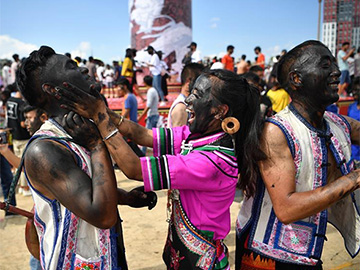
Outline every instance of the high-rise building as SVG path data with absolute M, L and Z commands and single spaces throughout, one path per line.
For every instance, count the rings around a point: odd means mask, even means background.
M 323 21 L 322 42 L 327 45 L 331 52 L 335 55 L 343 42 L 348 41 L 353 47 L 354 45 L 357 49 L 360 45 L 360 0 L 325 0 L 324 3 L 323 13 L 324 13 Z

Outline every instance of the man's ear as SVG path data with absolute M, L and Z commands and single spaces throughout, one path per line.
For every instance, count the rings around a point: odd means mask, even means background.
M 289 83 L 290 85 L 295 87 L 295 89 L 301 87 L 302 85 L 302 80 L 301 76 L 299 72 L 295 70 L 296 71 L 291 71 L 289 74 Z
M 39 118 L 42 123 L 44 123 L 47 119 L 48 121 L 48 117 L 47 114 L 43 113 L 42 113 Z

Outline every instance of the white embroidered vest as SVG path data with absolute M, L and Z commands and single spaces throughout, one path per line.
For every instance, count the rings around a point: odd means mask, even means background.
M 360 206 L 359 202 L 360 194 L 359 190 L 332 205 L 326 210 L 297 222 L 286 225 L 281 223 L 275 215 L 270 197 L 262 181 L 260 179 L 256 197 L 244 201 L 238 216 L 236 227 L 239 236 L 250 227 L 250 234 L 248 244 L 249 249 L 257 253 L 274 259 L 280 262 L 310 265 L 316 265 L 321 256 L 326 230 L 327 222 L 331 223 L 337 228 L 344 238 L 346 249 L 352 257 L 356 256 L 360 248 Z M 345 175 L 353 170 L 353 163 L 350 159 L 351 155 L 350 126 L 342 116 L 325 111 L 324 119 L 327 127 L 326 133 L 313 128 L 298 112 L 291 104 L 268 121 L 279 127 L 283 132 L 287 140 L 293 158 L 296 171 L 295 179 L 297 192 L 313 190 L 327 184 L 328 145 L 342 174 Z
M 76 216 L 56 200 L 50 200 L 33 187 L 29 181 L 28 181 L 35 204 L 35 212 L 34 223 L 38 233 L 40 244 L 40 260 L 42 268 L 47 270 L 60 269 L 83 269 L 86 265 L 90 269 L 111 269 L 117 264 L 116 251 L 116 239 L 110 236 L 114 235 L 113 229 L 104 230 L 97 228 Z M 54 138 L 52 139 L 66 146 L 75 154 L 78 163 L 82 170 L 91 177 L 92 173 L 89 153 L 82 147 L 74 143 Z M 31 140 L 37 137 L 45 136 L 58 137 L 70 137 L 55 121 L 50 120 L 45 122 L 39 130 L 34 135 Z

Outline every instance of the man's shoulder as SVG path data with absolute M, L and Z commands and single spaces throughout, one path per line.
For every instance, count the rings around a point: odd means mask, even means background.
M 341 57 L 345 55 L 346 54 L 345 51 L 341 50 L 339 50 L 338 54 L 338 58 L 340 56 Z
M 153 87 L 150 87 L 148 91 L 148 93 L 151 93 L 152 95 L 157 94 L 157 90 Z
M 128 94 L 128 98 L 125 100 L 132 103 L 136 103 L 135 102 L 137 103 L 137 100 L 134 94 L 130 93 Z
M 64 146 L 66 145 L 55 139 L 49 138 L 37 139 L 33 139 L 28 145 L 24 153 L 26 162 L 35 166 L 39 166 L 52 163 L 57 164 L 60 159 L 64 162 L 66 160 L 70 161 L 74 161 L 72 154 L 68 147 Z

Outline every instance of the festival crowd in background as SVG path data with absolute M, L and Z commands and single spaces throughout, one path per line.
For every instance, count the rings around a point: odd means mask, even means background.
M 1 60 L 0 95 L 0 121 L 1 185 L 4 198 L 8 197 L 13 176 L 28 143 L 33 140 L 32 134 L 62 137 L 71 132 L 58 126 L 56 119 L 62 117 L 68 121 L 66 126 L 87 128 L 95 123 L 97 132 L 87 131 L 94 136 L 83 144 L 104 168 L 121 169 L 129 178 L 144 182 L 145 191 L 135 191 L 146 198 L 134 207 L 154 207 L 154 195 L 148 192 L 163 189 L 176 189 L 181 193 L 172 192 L 173 218 L 164 252 L 164 260 L 169 269 L 199 269 L 190 267 L 196 265 L 201 269 L 229 269 L 227 249 L 222 240 L 228 235 L 228 211 L 238 186 L 244 191 L 245 203 L 240 214 L 237 226 L 237 269 L 259 269 L 251 261 L 258 255 L 274 267 L 291 264 L 314 266 L 306 269 L 321 269 L 320 257 L 308 257 L 309 253 L 319 255 L 318 249 L 301 251 L 273 246 L 275 251 L 261 250 L 260 245 L 276 242 L 280 230 L 292 230 L 305 225 L 299 221 L 309 216 L 314 217 L 314 222 L 300 233 L 307 233 L 307 229 L 318 230 L 313 238 L 320 241 L 323 218 L 311 212 L 287 219 L 276 217 L 274 211 L 265 207 L 271 198 L 276 214 L 282 211 L 271 190 L 277 186 L 264 156 L 276 155 L 272 145 L 265 151 L 260 138 L 261 134 L 271 141 L 269 128 L 266 124 L 262 134 L 253 124 L 259 120 L 265 120 L 279 127 L 296 148 L 290 148 L 288 160 L 297 162 L 304 142 L 297 139 L 298 132 L 308 132 L 292 125 L 297 121 L 295 116 L 299 114 L 296 102 L 308 104 L 295 93 L 288 90 L 289 80 L 282 75 L 290 70 L 289 63 L 296 65 L 298 58 L 304 57 L 303 47 L 308 47 L 316 53 L 325 54 L 329 66 L 339 79 L 334 81 L 340 98 L 348 98 L 352 103 L 348 109 L 348 116 L 360 122 L 360 48 L 351 48 L 348 42 L 343 43 L 336 57 L 332 59 L 324 45 L 316 43 L 307 43 L 290 51 L 282 50 L 280 54 L 272 57 L 265 56 L 260 46 L 254 47 L 255 59 L 250 60 L 243 54 L 236 59 L 236 46 L 228 45 L 223 57 L 202 57 L 195 42 L 190 42 L 188 52 L 182 60 L 184 67 L 180 73 L 175 73 L 163 57 L 163 53 L 150 45 L 146 49 L 151 58 L 149 62 L 137 61 L 135 48 L 127 48 L 124 54 L 124 59 L 106 63 L 92 56 L 85 59 L 68 54 L 61 55 L 57 61 L 70 61 L 74 69 L 86 70 L 91 78 L 101 86 L 85 94 L 69 83 L 61 89 L 43 84 L 42 91 L 53 97 L 50 121 L 44 107 L 33 106 L 41 103 L 23 95 L 28 90 L 23 88 L 28 77 L 16 78 L 16 74 L 26 73 L 27 60 L 23 61 L 19 55 L 14 54 L 12 59 Z M 350 154 L 355 167 L 360 165 L 360 147 L 353 144 L 349 153 L 341 149 L 331 140 L 332 136 L 350 141 L 348 133 L 354 123 L 341 117 L 335 99 L 325 109 L 332 113 L 324 116 L 335 133 L 329 134 L 309 127 L 310 136 L 319 136 L 319 141 L 312 141 L 314 149 L 323 142 L 335 144 L 334 149 L 346 158 Z M 214 253 L 210 261 L 201 261 L 195 253 L 186 253 L 175 230 L 193 227 L 191 222 L 206 229 L 193 228 L 201 244 Z M 79 208 L 70 208 L 80 217 L 89 222 L 95 235 L 100 234 L 106 241 L 107 248 L 112 248 L 111 235 L 118 232 L 108 229 L 108 223 L 95 221 L 82 210 L 79 201 Z M 34 164 L 27 164 L 29 171 L 26 177 L 22 172 L 17 189 L 17 196 L 33 196 L 39 205 L 41 195 L 34 195 L 34 187 L 28 183 L 35 181 L 32 172 Z M 198 199 L 213 206 L 214 198 L 209 194 L 216 191 L 219 215 L 207 213 L 216 216 L 217 220 L 201 220 L 201 212 L 211 211 L 207 208 L 191 207 Z M 90 166 L 87 155 L 69 142 L 61 142 L 78 155 L 84 171 Z M 39 261 L 31 256 L 31 269 L 40 269 L 46 264 L 56 267 L 44 254 Z M 259 203 L 268 216 L 249 216 L 253 201 L 249 202 L 249 197 L 254 198 L 254 203 Z M 313 85 L 299 75 L 294 75 L 294 85 L 303 91 Z M 50 187 L 45 185 L 40 190 L 55 200 L 68 202 Z M 264 181 L 266 185 L 256 188 L 256 178 L 260 170 L 267 173 L 272 182 Z M 106 107 L 117 99 L 121 99 L 121 114 L 114 114 Z M 65 107 L 81 115 L 63 114 L 53 108 L 63 108 L 57 100 L 66 100 Z M 127 194 L 116 201 L 120 204 L 136 205 L 129 199 L 135 193 Z M 169 86 L 176 85 L 180 88 L 175 100 L 169 98 Z M 187 162 L 192 162 L 200 168 L 205 167 L 210 170 L 188 172 Z M 45 58 L 51 59 L 56 55 L 51 48 L 43 48 Z M 349 164 L 339 163 L 343 176 L 351 172 Z M 238 184 L 239 172 L 246 179 L 250 179 L 248 184 Z M 251 250 L 246 247 L 250 238 L 259 245 Z M 269 194 L 260 199 L 255 196 L 255 192 L 265 192 L 265 186 Z M 56 247 L 52 250 L 43 246 L 42 252 L 58 252 L 62 247 Z M 167 120 L 161 116 L 160 109 L 169 109 Z M 204 183 L 206 177 L 207 189 L 199 191 L 196 186 Z M 68 263 L 87 261 L 76 256 Z M 221 180 L 220 184 L 210 181 L 215 174 Z M 184 252 L 186 258 L 176 255 L 175 248 L 181 246 L 177 252 Z M 106 143 L 107 151 L 93 149 Z M 103 263 L 113 263 L 104 252 Z M 259 236 L 259 228 L 263 228 L 266 233 L 264 237 Z M 225 119 L 230 119 L 231 125 L 222 127 Z M 275 143 L 280 148 L 287 144 L 280 140 Z M 244 226 L 246 218 L 254 223 L 248 227 Z M 309 162 L 309 173 L 320 173 L 311 167 Z M 83 109 L 85 102 L 91 102 L 88 110 Z M 5 217 L 10 218 L 16 214 L 8 211 Z M 245 164 L 254 169 L 252 173 L 245 169 Z M 183 184 L 181 178 L 194 179 Z M 14 195 L 10 204 L 16 206 L 16 200 Z M 142 123 L 146 129 L 142 129 L 134 123 Z M 122 259 L 122 269 L 126 269 L 126 261 Z M 181 215 L 186 213 L 189 218 L 181 219 Z M 296 224 L 291 228 L 286 226 L 290 222 Z M 259 161 L 260 169 L 252 164 Z M 92 119 L 94 123 L 87 123 L 86 118 Z M 65 83 L 68 78 L 57 78 Z M 331 166 L 324 161 L 320 166 Z M 50 129 L 44 132 L 43 124 Z M 244 131 L 239 127 L 250 126 Z M 101 135 L 102 140 L 92 139 Z M 110 192 L 108 196 L 120 196 Z M 74 139 L 79 135 L 74 131 Z M 71 216 L 70 222 L 76 222 Z M 76 94 L 83 98 L 77 99 Z

